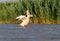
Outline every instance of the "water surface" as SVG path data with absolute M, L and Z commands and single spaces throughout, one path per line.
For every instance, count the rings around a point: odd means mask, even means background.
M 0 24 L 0 41 L 60 41 L 60 25 L 56 25 L 55 23 L 55 25 L 53 24 L 49 25 L 45 24 L 29 24 L 28 28 L 24 28 L 17 24 Z

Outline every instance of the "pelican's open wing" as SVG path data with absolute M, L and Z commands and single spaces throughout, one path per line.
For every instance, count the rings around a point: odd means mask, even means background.
M 27 17 L 25 15 L 21 15 L 17 17 L 16 18 L 16 19 L 21 20 L 25 19 Z

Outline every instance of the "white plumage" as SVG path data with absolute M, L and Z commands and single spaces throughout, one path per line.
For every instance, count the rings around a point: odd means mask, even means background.
M 24 18 L 26 18 L 26 16 L 25 15 L 21 15 L 15 18 L 21 20 Z
M 34 17 L 33 16 L 32 14 L 31 16 L 29 10 L 27 10 L 27 18 L 25 15 L 21 15 L 17 17 L 16 18 L 16 19 L 21 20 L 22 20 L 22 23 L 20 25 L 23 27 L 27 27 L 29 23 L 30 17 Z

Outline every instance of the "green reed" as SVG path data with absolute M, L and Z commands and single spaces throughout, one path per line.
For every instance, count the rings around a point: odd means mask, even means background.
M 22 14 L 25 15 L 26 15 L 26 10 L 28 9 L 33 16 L 33 18 L 31 18 L 30 22 L 33 23 L 46 24 L 59 24 L 60 22 L 60 0 L 31 0 L 33 1 L 29 0 L 26 0 L 22 1 L 24 0 L 19 0 L 19 2 L 13 3 L 0 3 L 0 23 L 16 23 L 18 22 L 14 19 L 18 16 Z

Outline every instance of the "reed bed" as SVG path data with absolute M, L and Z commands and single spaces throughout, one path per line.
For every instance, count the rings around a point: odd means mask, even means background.
M 18 23 L 15 19 L 17 16 L 22 15 L 20 14 L 26 15 L 26 10 L 28 9 L 33 16 L 33 18 L 31 18 L 30 22 L 36 24 L 60 24 L 60 0 L 19 0 L 19 2 L 13 3 L 0 3 L 0 23 L 15 23 L 13 24 Z

